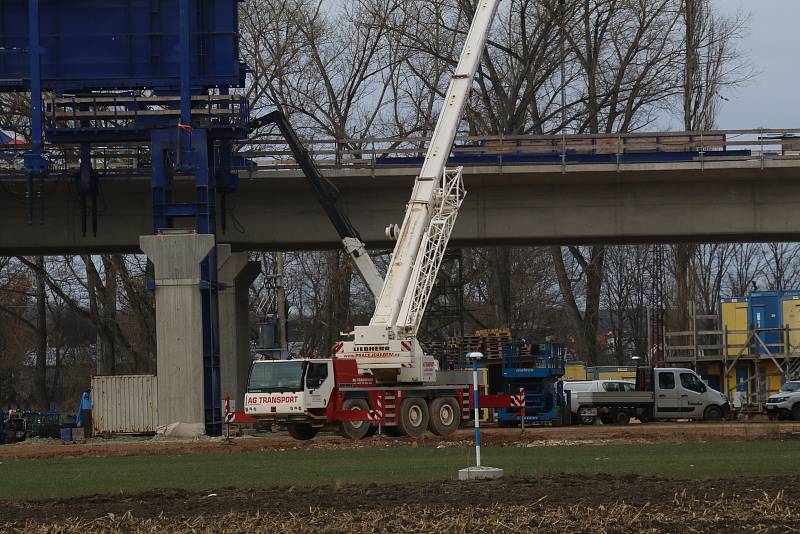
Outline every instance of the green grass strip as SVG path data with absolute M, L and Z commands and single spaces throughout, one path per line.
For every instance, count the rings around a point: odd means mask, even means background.
M 175 488 L 208 491 L 227 487 L 254 488 L 284 485 L 379 482 L 383 483 L 451 479 L 457 478 L 457 470 L 475 463 L 470 448 L 394 448 L 380 448 L 303 450 L 120 457 L 3 461 L 0 465 L 0 500 L 28 500 L 96 494 L 132 494 L 157 489 Z M 483 464 L 506 469 L 507 475 L 522 476 L 555 473 L 595 473 L 648 475 L 684 479 L 746 476 L 763 476 L 800 473 L 800 442 L 763 441 L 672 444 L 502 448 L 483 449 Z

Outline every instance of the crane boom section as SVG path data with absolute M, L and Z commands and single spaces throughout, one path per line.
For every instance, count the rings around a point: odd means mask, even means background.
M 397 325 L 399 313 L 408 299 L 413 298 L 414 289 L 412 281 L 417 255 L 421 253 L 421 246 L 430 222 L 435 194 L 440 188 L 446 165 L 472 86 L 500 0 L 480 0 L 455 72 L 450 82 L 443 106 L 420 173 L 416 180 L 383 286 L 370 325 L 375 326 L 384 325 L 390 328 Z
M 346 252 L 350 257 L 373 297 L 377 299 L 382 289 L 383 280 L 368 252 L 358 232 L 340 205 L 340 196 L 336 186 L 324 177 L 298 136 L 285 114 L 279 109 L 250 122 L 252 128 L 273 124 L 277 126 L 292 152 L 295 160 L 302 170 L 315 193 L 320 204 L 326 213 L 341 239 Z

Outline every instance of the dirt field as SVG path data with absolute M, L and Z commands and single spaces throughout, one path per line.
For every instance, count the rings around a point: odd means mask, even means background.
M 794 476 L 685 480 L 623 475 L 575 474 L 464 483 L 452 481 L 320 486 L 289 486 L 255 489 L 225 488 L 205 491 L 161 490 L 134 495 L 101 495 L 77 498 L 11 502 L 0 501 L 0 532 L 62 532 L 66 533 L 119 532 L 287 532 L 496 532 L 519 531 L 556 532 L 718 532 L 724 529 L 740 532 L 786 532 L 800 530 L 800 486 Z M 311 442 L 298 442 L 281 433 L 224 440 L 171 441 L 123 438 L 68 445 L 39 441 L 0 447 L 0 461 L 57 457 L 159 455 L 299 449 L 329 449 L 375 447 L 456 447 L 470 444 L 471 430 L 463 430 L 446 440 L 428 435 L 419 440 L 378 437 L 354 443 L 328 433 Z M 542 447 L 582 445 L 709 442 L 800 439 L 800 424 L 747 422 L 743 423 L 665 423 L 644 425 L 549 428 L 530 428 L 522 436 L 518 429 L 487 428 L 483 436 L 486 445 L 493 447 Z
M 445 439 L 426 434 L 421 439 L 377 437 L 357 442 L 349 441 L 330 433 L 321 434 L 311 442 L 298 442 L 284 433 L 269 434 L 264 436 L 236 438 L 228 440 L 218 439 L 184 440 L 178 441 L 144 438 L 93 439 L 84 444 L 63 444 L 57 441 L 39 440 L 17 444 L 0 446 L 0 461 L 60 457 L 96 457 L 164 454 L 182 454 L 318 448 L 348 448 L 406 446 L 410 445 L 444 447 L 470 445 L 473 434 L 471 430 L 464 429 Z M 800 439 L 800 423 L 748 422 L 728 422 L 724 423 L 658 423 L 645 425 L 613 426 L 532 427 L 521 434 L 519 429 L 486 428 L 482 434 L 483 444 L 494 447 L 517 447 L 619 444 L 626 443 L 671 443 L 717 441 L 725 440 L 738 441 L 780 439 Z
M 726 527 L 739 532 L 784 532 L 800 529 L 800 490 L 794 478 L 741 478 L 734 480 L 681 481 L 641 477 L 583 476 L 560 475 L 531 479 L 506 479 L 498 481 L 461 483 L 455 481 L 398 485 L 333 486 L 309 488 L 288 487 L 257 490 L 222 490 L 213 494 L 176 491 L 153 492 L 131 497 L 100 496 L 81 499 L 53 500 L 30 503 L 0 503 L 0 529 L 30 532 L 97 532 L 109 530 L 151 532 L 179 531 L 224 532 L 286 532 L 417 532 L 422 531 L 455 532 L 475 531 L 490 532 L 526 529 L 549 532 L 632 532 L 637 531 L 714 532 Z

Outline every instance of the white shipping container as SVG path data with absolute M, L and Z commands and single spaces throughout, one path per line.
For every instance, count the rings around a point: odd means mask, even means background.
M 118 376 L 96 376 L 92 378 L 93 422 L 94 435 L 110 434 L 144 434 L 155 433 L 158 419 L 157 401 L 158 395 L 156 375 L 120 375 Z

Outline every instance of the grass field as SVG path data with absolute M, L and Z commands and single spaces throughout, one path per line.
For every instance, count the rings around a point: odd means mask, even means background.
M 174 488 L 211 491 L 225 487 L 254 488 L 282 485 L 303 485 L 327 483 L 397 482 L 454 479 L 458 470 L 474 463 L 471 448 L 404 448 L 394 447 L 330 450 L 296 450 L 255 453 L 228 453 L 88 458 L 6 461 L 0 463 L 0 500 L 27 500 L 97 494 L 131 494 L 157 489 Z M 671 444 L 509 448 L 483 449 L 483 464 L 505 468 L 507 474 L 521 476 L 558 473 L 596 473 L 649 475 L 684 479 L 734 477 L 740 475 L 763 476 L 783 474 L 800 474 L 800 442 L 761 441 Z

